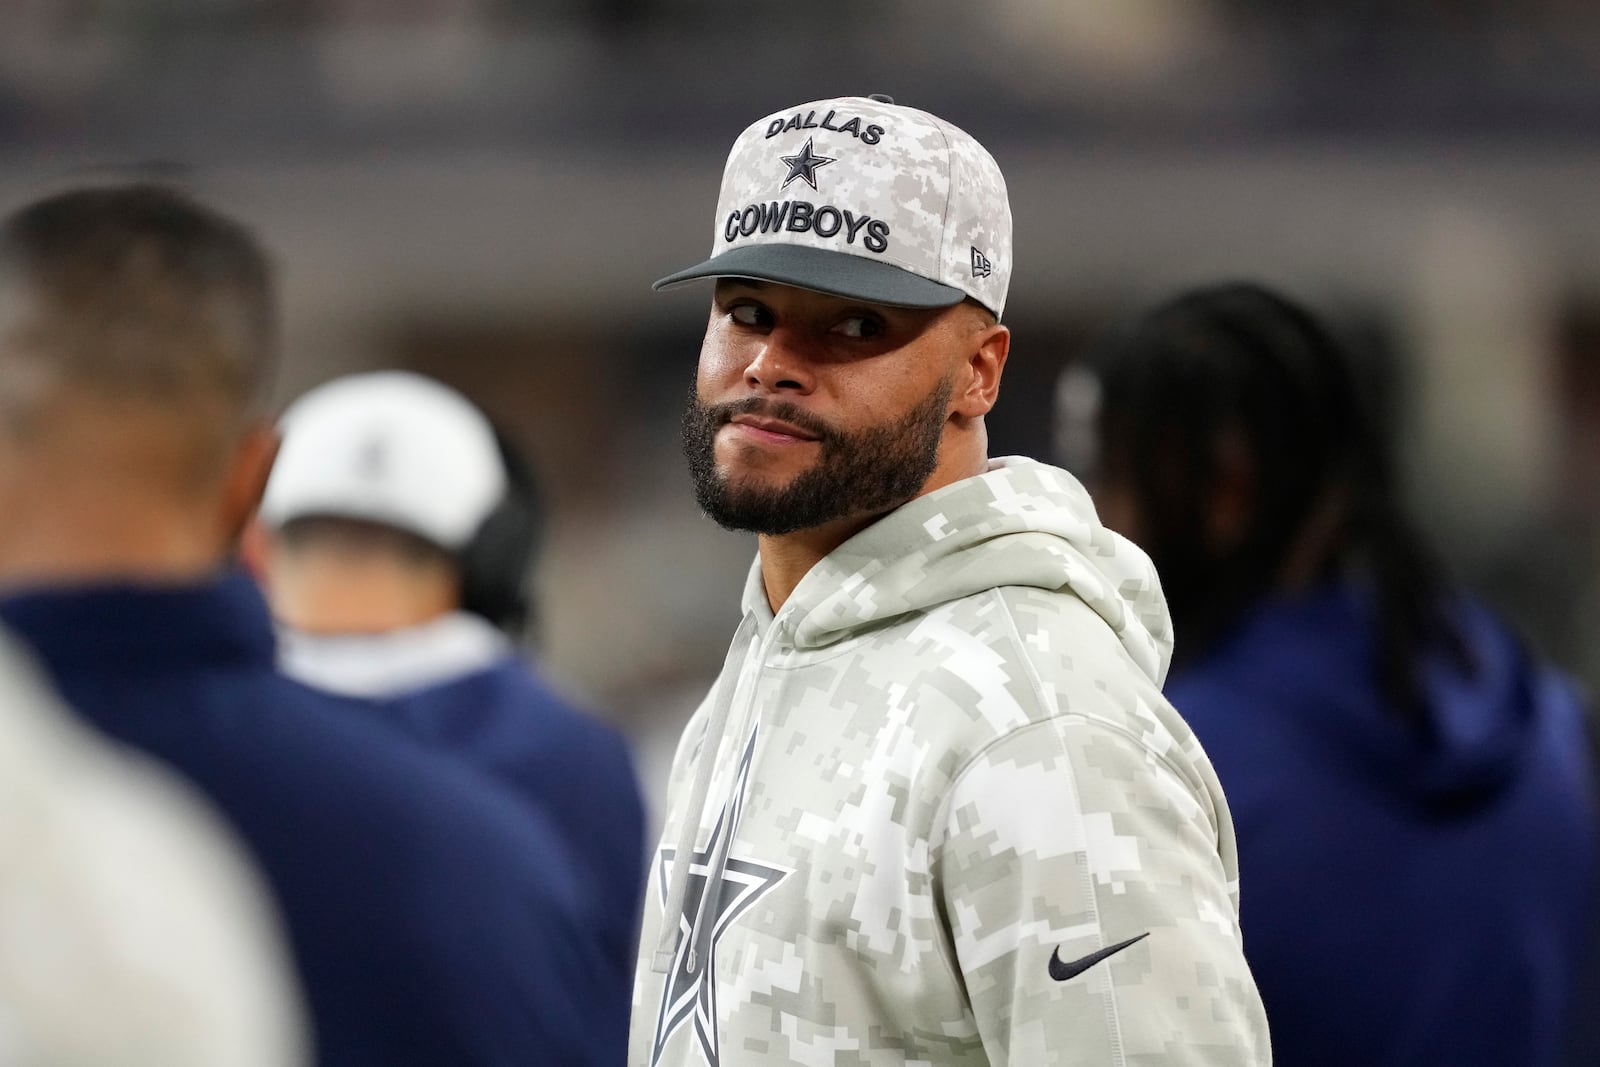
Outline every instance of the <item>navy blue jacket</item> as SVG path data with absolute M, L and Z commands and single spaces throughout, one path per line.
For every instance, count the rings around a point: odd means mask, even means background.
M 569 706 L 541 683 L 522 661 L 508 656 L 491 667 L 375 704 L 377 714 L 419 738 L 454 753 L 508 783 L 548 817 L 577 864 L 591 908 L 590 919 L 625 996 L 631 997 L 644 878 L 644 807 L 627 745 L 614 729 Z
M 1431 1063 L 1540 1066 L 1556 1063 L 1596 899 L 1596 784 L 1578 701 L 1563 679 L 1529 659 L 1505 629 L 1480 607 L 1463 604 L 1457 614 L 1479 669 L 1470 677 L 1439 655 L 1428 662 L 1425 687 L 1427 731 L 1407 728 L 1379 692 L 1373 612 L 1360 592 L 1333 588 L 1263 605 L 1205 658 L 1169 680 L 1166 692 L 1212 758 L 1229 803 L 1238 836 L 1243 942 L 1270 1021 L 1275 1062 L 1296 1067 L 1379 1067 Z
M 171 764 L 207 792 L 252 850 L 282 910 L 313 1016 L 320 1064 L 327 1066 L 619 1064 L 625 1060 L 628 1003 L 617 998 L 607 964 L 575 928 L 584 921 L 584 894 L 553 831 L 510 792 L 354 713 L 343 703 L 289 681 L 274 671 L 274 642 L 265 605 L 249 579 L 233 574 L 213 582 L 182 586 L 107 586 L 27 592 L 0 598 L 0 618 L 35 650 L 69 702 L 106 733 Z

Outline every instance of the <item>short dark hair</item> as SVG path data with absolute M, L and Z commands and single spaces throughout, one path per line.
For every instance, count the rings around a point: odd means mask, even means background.
M 454 553 L 413 532 L 375 521 L 331 514 L 311 514 L 296 517 L 283 524 L 278 533 L 285 547 L 294 552 L 323 549 L 354 555 L 374 555 L 387 556 L 398 562 L 415 567 L 447 567 L 460 571 L 460 563 Z
M 50 373 L 104 390 L 147 396 L 184 395 L 203 388 L 219 390 L 242 410 L 263 401 L 275 357 L 277 319 L 271 267 L 251 231 L 174 189 L 149 183 L 69 190 L 29 204 L 0 222 L 0 284 L 23 300 L 22 335 L 6 339 Z

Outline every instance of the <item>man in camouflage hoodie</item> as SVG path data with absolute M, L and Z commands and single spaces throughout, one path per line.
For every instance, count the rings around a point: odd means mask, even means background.
M 1171 648 L 1169 616 L 1149 560 L 1098 522 L 1087 496 L 1068 473 L 1025 459 L 988 460 L 984 416 L 994 404 L 1010 343 L 1001 316 L 1011 268 L 1011 223 L 1004 182 L 991 156 L 966 133 L 931 115 L 872 96 L 809 103 L 755 122 L 735 142 L 724 177 L 711 259 L 657 283 L 718 279 L 683 437 L 701 506 L 721 524 L 760 535 L 738 629 L 721 676 L 685 732 L 673 768 L 664 841 L 651 864 L 630 1044 L 632 1065 L 1268 1064 L 1267 1022 L 1241 950 L 1232 823 L 1209 761 L 1159 691 Z

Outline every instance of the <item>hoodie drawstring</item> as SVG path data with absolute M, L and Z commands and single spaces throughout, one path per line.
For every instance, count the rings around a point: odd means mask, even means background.
M 724 827 L 712 858 L 705 885 L 690 932 L 690 941 L 686 963 L 687 971 L 693 975 L 707 955 L 707 943 L 715 923 L 713 902 L 719 898 L 727 858 L 735 831 L 732 821 L 735 805 L 731 798 L 724 802 L 721 817 Z
M 673 856 L 672 871 L 658 940 L 652 962 L 652 971 L 663 974 L 670 970 L 677 945 L 681 912 L 693 861 L 694 846 L 716 764 L 716 756 L 743 672 L 733 669 L 746 654 L 745 647 L 753 636 L 755 618 L 746 614 L 736 631 L 725 661 L 717 697 L 707 720 L 695 768 L 693 784 L 683 816 Z M 733 833 L 733 827 L 728 827 L 718 846 L 690 935 L 691 941 L 689 968 L 692 972 L 697 966 L 698 933 L 703 925 L 711 897 L 720 893 L 721 871 Z

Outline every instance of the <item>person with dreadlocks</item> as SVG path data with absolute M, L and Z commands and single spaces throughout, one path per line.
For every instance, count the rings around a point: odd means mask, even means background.
M 1056 406 L 1060 459 L 1090 482 L 1103 520 L 1151 554 L 1172 610 L 1177 648 L 1165 693 L 1193 729 L 1218 770 L 1237 828 L 1246 954 L 1271 1020 L 1276 1058 L 1297 1067 L 1434 1063 L 1539 1065 L 1558 1063 L 1596 893 L 1596 782 L 1580 701 L 1564 678 L 1532 656 L 1486 608 L 1450 585 L 1400 508 L 1392 458 L 1345 352 L 1311 313 L 1263 287 L 1234 283 L 1190 291 L 1112 330 L 1063 373 Z

